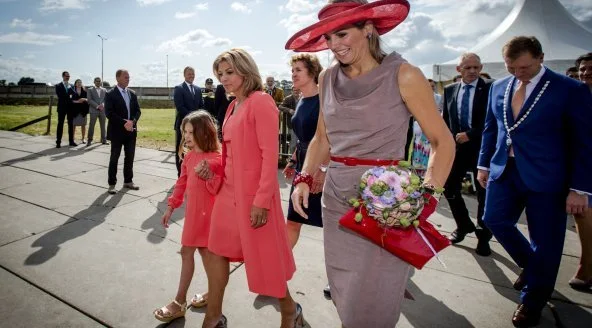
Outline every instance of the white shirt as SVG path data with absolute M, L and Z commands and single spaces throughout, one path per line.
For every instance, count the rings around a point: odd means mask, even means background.
M 439 112 L 442 113 L 443 108 L 443 104 L 442 97 L 440 94 L 434 92 L 434 99 L 435 101 Z
M 128 114 L 127 119 L 130 119 L 131 114 L 130 111 L 130 97 L 127 88 L 125 89 L 121 88 L 118 84 L 117 87 L 125 101 L 127 109 Z
M 194 95 L 195 95 L 195 86 L 194 88 L 193 84 L 190 83 L 186 81 L 184 83 L 186 84 L 190 92 Z
M 473 127 L 472 126 L 472 114 L 473 104 L 475 93 L 475 92 L 479 79 L 475 79 L 474 81 L 468 84 L 472 86 L 469 91 L 470 92 L 469 99 L 469 109 L 468 118 L 469 128 Z M 461 80 L 460 84 L 460 88 L 459 92 L 457 96 L 457 105 L 458 119 L 460 123 L 461 117 L 461 112 L 462 100 L 465 90 L 465 85 L 468 85 Z

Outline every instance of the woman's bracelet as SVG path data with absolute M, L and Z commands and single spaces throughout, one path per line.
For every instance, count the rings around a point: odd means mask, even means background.
M 309 189 L 312 189 L 313 181 L 313 176 L 308 173 L 304 171 L 302 171 L 296 175 L 293 181 L 293 186 L 296 186 L 301 183 L 304 183 L 308 185 Z

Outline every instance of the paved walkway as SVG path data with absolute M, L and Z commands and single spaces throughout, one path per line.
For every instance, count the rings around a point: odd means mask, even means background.
M 185 318 L 160 326 L 151 313 L 153 309 L 167 303 L 175 295 L 180 268 L 179 245 L 183 221 L 183 209 L 174 213 L 174 223 L 167 231 L 161 227 L 160 220 L 176 176 L 174 160 L 170 153 L 138 148 L 136 152 L 134 181 L 142 188 L 138 191 L 124 191 L 108 196 L 106 183 L 109 147 L 98 145 L 56 149 L 52 138 L 0 131 L 0 268 L 0 327 L 200 327 L 205 311 L 190 309 Z M 458 246 L 447 248 L 441 255 L 449 268 L 445 269 L 434 260 L 421 271 L 415 271 L 408 288 L 415 297 L 415 301 L 405 300 L 398 327 L 509 327 L 511 314 L 516 306 L 519 294 L 510 287 L 517 276 L 518 269 L 498 243 L 493 243 L 493 256 L 485 258 L 475 255 L 476 240 L 470 237 Z M 324 298 L 321 290 L 326 284 L 323 254 L 322 230 L 306 226 L 294 253 L 298 270 L 290 285 L 295 299 L 303 305 L 306 322 L 314 328 L 341 327 L 332 303 Z M 561 268 L 551 307 L 545 309 L 541 327 L 590 327 L 592 323 L 592 295 L 574 291 L 566 284 L 578 263 L 579 245 L 572 220 L 570 220 Z M 238 266 L 231 275 L 224 306 L 231 327 L 277 327 L 279 322 L 278 304 L 275 300 L 248 293 L 244 266 Z M 455 228 L 445 200 L 431 220 L 442 232 L 449 233 Z M 198 265 L 190 292 L 204 291 L 205 283 L 203 269 Z M 283 206 L 286 210 L 289 186 L 282 181 Z M 467 197 L 470 207 L 477 208 L 474 199 Z

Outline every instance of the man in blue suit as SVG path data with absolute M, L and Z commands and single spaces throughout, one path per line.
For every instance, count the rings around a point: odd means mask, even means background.
M 180 128 L 183 118 L 193 111 L 203 108 L 203 102 L 201 89 L 198 86 L 192 85 L 195 77 L 195 72 L 193 68 L 189 66 L 186 66 L 183 72 L 185 81 L 179 85 L 175 86 L 173 96 L 176 109 L 176 117 L 174 125 L 174 129 L 176 134 L 175 141 L 175 161 L 179 177 L 180 176 L 182 159 L 179 157 L 178 153 L 181 140 L 182 132 Z
M 511 319 L 515 327 L 531 327 L 538 323 L 542 310 L 553 291 L 561 258 L 565 234 L 567 214 L 580 214 L 587 206 L 587 195 L 592 194 L 592 96 L 585 85 L 575 80 L 556 73 L 542 65 L 544 56 L 541 45 L 535 37 L 518 36 L 504 45 L 502 51 L 507 70 L 511 75 L 495 82 L 491 87 L 481 149 L 478 164 L 478 180 L 487 190 L 484 221 L 496 238 L 523 271 L 513 287 L 522 291 L 520 304 Z M 517 229 L 516 225 L 524 209 L 526 210 L 530 241 Z

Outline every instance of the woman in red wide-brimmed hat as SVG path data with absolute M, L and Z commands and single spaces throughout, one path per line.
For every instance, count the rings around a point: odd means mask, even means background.
M 301 176 L 295 179 L 296 186 L 292 198 L 295 209 L 304 217 L 302 206 L 307 207 L 310 183 L 309 172 L 315 172 L 328 153 L 331 157 L 323 191 L 323 218 L 326 267 L 332 296 L 343 326 L 347 328 L 373 327 L 380 328 L 393 327 L 398 320 L 402 301 L 410 270 L 410 265 L 370 241 L 339 227 L 338 220 L 351 208 L 347 200 L 357 196 L 360 176 L 372 166 L 384 165 L 403 158 L 409 119 L 412 114 L 431 143 L 432 151 L 424 182 L 425 189 L 433 191 L 442 187 L 452 166 L 455 145 L 451 135 L 439 113 L 429 84 L 419 69 L 409 64 L 397 53 L 386 54 L 381 48 L 379 36 L 393 29 L 405 19 L 409 11 L 409 4 L 406 0 L 354 1 L 334 1 L 319 11 L 319 21 L 297 33 L 287 42 L 286 49 L 311 52 L 330 49 L 339 63 L 322 72 L 319 80 L 321 112 L 315 136 L 310 143 Z

